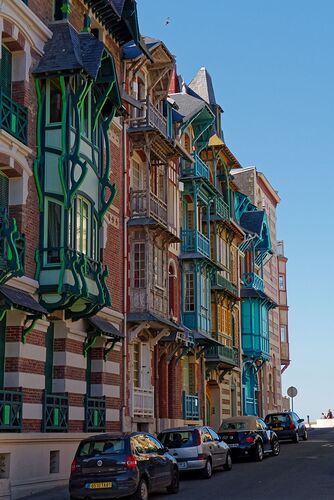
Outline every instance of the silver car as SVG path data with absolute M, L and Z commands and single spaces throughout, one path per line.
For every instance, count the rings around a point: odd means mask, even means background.
M 211 477 L 213 469 L 220 467 L 228 471 L 232 469 L 232 461 L 230 449 L 226 443 L 222 441 L 216 432 L 208 426 L 187 426 L 162 430 L 158 438 L 166 448 L 168 448 L 170 454 L 176 458 L 180 472 L 197 470 L 201 470 L 203 477 L 208 479 Z

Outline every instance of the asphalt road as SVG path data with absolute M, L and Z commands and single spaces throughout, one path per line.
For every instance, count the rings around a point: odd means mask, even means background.
M 314 430 L 309 432 L 309 440 L 298 444 L 288 443 L 282 443 L 280 456 L 276 457 L 266 457 L 261 463 L 251 462 L 239 462 L 234 464 L 231 472 L 216 471 L 210 480 L 201 479 L 195 476 L 185 476 L 181 482 L 179 495 L 169 496 L 163 492 L 150 496 L 151 500 L 204 500 L 208 499 L 241 500 L 334 500 L 334 429 Z M 68 500 L 67 490 L 59 489 L 40 495 L 26 498 L 33 500 Z

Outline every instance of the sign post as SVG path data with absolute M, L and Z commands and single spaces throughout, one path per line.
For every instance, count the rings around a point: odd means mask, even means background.
M 288 395 L 291 399 L 291 408 L 293 412 L 294 410 L 294 404 L 293 406 L 294 401 L 294 397 L 296 397 L 298 393 L 297 388 L 293 386 L 291 386 L 287 389 L 287 393 Z

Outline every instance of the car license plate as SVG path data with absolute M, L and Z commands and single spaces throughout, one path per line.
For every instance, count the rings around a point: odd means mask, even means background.
M 235 448 L 238 447 L 238 444 L 236 443 L 233 444 L 233 443 L 227 445 L 231 448 Z
M 179 469 L 186 469 L 187 467 L 187 462 L 179 462 L 178 465 Z
M 112 488 L 112 482 L 100 482 L 98 483 L 86 483 L 85 488 L 88 489 L 99 489 Z
M 283 427 L 273 427 L 273 430 L 276 431 L 282 431 L 283 429 Z

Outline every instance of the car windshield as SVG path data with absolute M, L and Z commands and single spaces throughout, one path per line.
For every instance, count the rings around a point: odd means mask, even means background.
M 237 421 L 233 422 L 224 422 L 221 427 L 220 430 L 221 431 L 234 430 L 245 430 L 249 428 L 249 423 L 244 421 Z
M 276 415 L 267 415 L 265 419 L 265 422 L 272 425 L 278 424 L 276 425 L 285 424 L 289 424 L 290 422 L 290 418 L 288 414 L 278 414 Z
M 98 455 L 115 454 L 125 454 L 125 440 L 120 438 L 117 439 L 95 440 L 86 441 L 80 445 L 78 450 L 77 457 L 86 457 Z
M 162 433 L 157 437 L 162 443 L 165 446 L 169 448 L 184 448 L 189 447 L 196 446 L 193 435 L 193 431 L 175 431 Z

